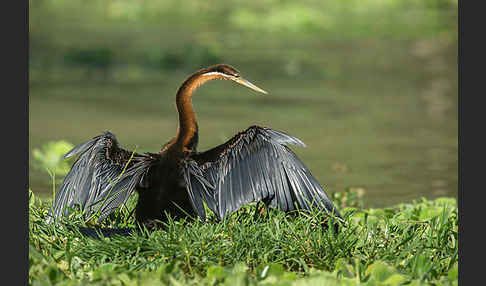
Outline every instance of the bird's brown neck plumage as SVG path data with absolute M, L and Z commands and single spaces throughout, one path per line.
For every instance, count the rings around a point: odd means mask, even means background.
M 176 96 L 176 105 L 179 117 L 179 125 L 176 137 L 174 139 L 173 147 L 180 151 L 192 151 L 191 145 L 196 141 L 197 143 L 198 130 L 196 118 L 194 109 L 192 105 L 192 96 L 197 87 L 210 80 L 218 78 L 218 75 L 206 75 L 202 72 L 197 72 L 186 80 L 179 89 Z

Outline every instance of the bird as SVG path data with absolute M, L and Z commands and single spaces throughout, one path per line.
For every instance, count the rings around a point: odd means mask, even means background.
M 206 208 L 213 212 L 216 218 L 221 221 L 244 206 L 254 202 L 285 212 L 316 209 L 322 210 L 330 217 L 343 218 L 311 172 L 289 147 L 291 145 L 307 147 L 300 139 L 282 131 L 254 125 L 238 133 L 226 142 L 208 150 L 199 152 L 197 148 L 199 137 L 195 111 L 192 104 L 192 97 L 196 89 L 208 81 L 217 79 L 233 81 L 256 92 L 268 93 L 242 77 L 239 71 L 227 64 L 217 64 L 197 71 L 186 79 L 177 91 L 175 99 L 178 116 L 177 134 L 156 153 L 147 152 L 142 154 L 122 148 L 114 134 L 108 130 L 75 147 L 64 155 L 64 159 L 79 155 L 64 178 L 55 196 L 53 205 L 49 212 L 48 221 L 51 222 L 71 213 L 73 209 L 80 208 L 89 218 L 98 215 L 98 222 L 102 221 L 125 203 L 134 193 L 138 192 L 138 200 L 134 209 L 136 222 L 151 228 L 159 222 L 165 222 L 169 219 L 198 218 L 206 222 Z

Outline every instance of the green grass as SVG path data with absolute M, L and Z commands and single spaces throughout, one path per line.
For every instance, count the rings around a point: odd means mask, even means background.
M 162 231 L 136 233 L 126 237 L 120 236 L 98 240 L 83 236 L 73 226 L 91 226 L 92 222 L 84 223 L 80 213 L 75 213 L 63 220 L 63 226 L 46 225 L 44 221 L 51 201 L 38 199 L 30 192 L 29 219 L 29 284 L 34 285 L 184 285 L 192 284 L 205 285 L 442 285 L 457 285 L 458 228 L 456 200 L 451 198 L 424 199 L 383 209 L 361 209 L 359 198 L 354 192 L 334 193 L 335 203 L 340 206 L 346 222 L 337 233 L 321 224 L 325 217 L 317 212 L 307 215 L 289 216 L 275 210 L 268 210 L 264 216 L 253 218 L 254 206 L 250 205 L 222 222 L 217 222 L 211 215 L 208 222 L 195 221 L 189 223 L 170 221 Z M 133 226 L 134 220 L 125 209 L 108 218 L 103 226 Z M 128 203 L 129 208 L 133 207 L 135 200 Z

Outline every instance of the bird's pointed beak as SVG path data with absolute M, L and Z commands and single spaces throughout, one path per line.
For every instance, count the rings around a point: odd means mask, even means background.
M 265 94 L 269 94 L 267 92 L 260 88 L 256 86 L 250 82 L 245 79 L 238 77 L 233 77 L 232 80 L 255 91 Z

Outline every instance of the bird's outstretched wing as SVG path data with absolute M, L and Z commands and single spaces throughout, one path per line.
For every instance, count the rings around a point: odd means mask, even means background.
M 114 134 L 108 131 L 90 140 L 75 147 L 63 157 L 68 158 L 77 154 L 81 154 L 65 177 L 55 197 L 54 205 L 49 214 L 48 222 L 65 215 L 69 214 L 69 208 L 74 208 L 77 204 L 89 217 L 99 211 L 100 216 L 99 221 L 105 218 L 128 199 L 136 187 L 147 184 L 146 176 L 155 158 L 147 154 L 138 154 L 121 148 Z
M 267 128 L 253 126 L 238 134 L 225 143 L 207 151 L 191 155 L 183 164 L 184 175 L 187 190 L 192 201 L 194 208 L 200 217 L 205 218 L 203 200 L 220 220 L 248 203 L 261 201 L 270 206 L 287 212 L 298 209 L 304 209 L 308 210 L 315 207 L 328 212 L 334 212 L 336 217 L 340 217 L 340 215 L 320 185 L 311 174 L 309 170 L 285 144 L 290 144 L 300 146 L 306 145 L 297 138 L 287 134 Z

